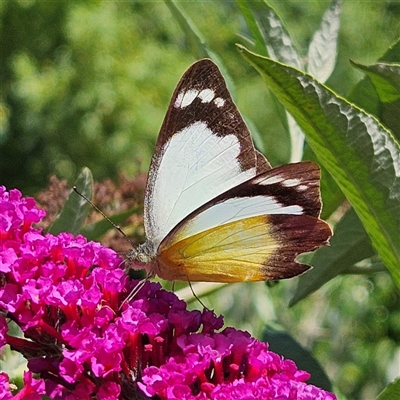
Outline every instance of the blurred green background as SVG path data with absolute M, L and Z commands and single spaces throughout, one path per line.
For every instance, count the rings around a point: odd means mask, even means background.
M 107 178 L 116 179 L 120 171 L 132 177 L 147 169 L 157 135 L 171 95 L 181 75 L 195 59 L 185 36 L 166 5 L 160 1 L 18 1 L 4 0 L 0 2 L 1 24 L 0 175 L 0 183 L 10 189 L 17 186 L 26 195 L 33 195 L 47 186 L 49 176 L 53 174 L 73 182 L 82 166 L 89 166 L 97 181 Z M 383 272 L 370 276 L 348 276 L 336 278 L 317 292 L 291 309 L 286 308 L 295 284 L 293 280 L 281 283 L 267 292 L 264 283 L 229 285 L 205 301 L 208 306 L 225 315 L 227 324 L 247 330 L 259 338 L 266 322 L 276 320 L 316 356 L 339 391 L 354 399 L 372 399 L 400 370 L 400 300 L 387 273 Z M 247 33 L 245 23 L 234 1 L 186 1 L 179 4 L 203 34 L 209 47 L 222 59 L 235 83 L 236 90 L 234 96 L 241 112 L 249 118 L 270 144 L 264 151 L 273 165 L 287 162 L 289 157 L 288 140 L 276 114 L 270 97 L 259 75 L 244 61 L 235 48 L 237 42 L 245 43 L 241 36 Z M 375 62 L 400 35 L 400 3 L 396 1 L 343 1 L 337 67 L 326 84 L 344 97 L 362 74 L 350 66 L 349 58 L 366 64 Z M 281 14 L 301 53 L 306 54 L 308 44 L 330 2 L 324 1 L 277 1 L 270 1 Z
M 33 194 L 47 185 L 49 174 L 72 181 L 83 165 L 90 167 L 96 180 L 115 176 L 120 171 L 133 175 L 138 169 L 146 171 L 157 134 L 174 87 L 185 69 L 195 60 L 184 35 L 165 4 L 160 1 L 17 1 L 5 0 L 0 3 L 1 27 L 0 181 L 8 187 L 18 187 L 26 194 Z M 260 77 L 241 58 L 233 44 L 242 41 L 239 34 L 247 34 L 244 21 L 234 1 L 187 1 L 180 4 L 205 37 L 207 44 L 225 63 L 237 86 L 236 99 L 240 110 L 253 121 L 262 134 L 271 135 L 271 148 L 266 149 L 267 155 L 273 164 L 286 162 L 288 157 L 285 138 L 281 138 L 282 130 Z M 361 74 L 349 66 L 349 58 L 365 63 L 374 62 L 399 35 L 400 5 L 399 1 L 343 1 L 338 66 L 327 84 L 344 96 Z M 274 5 L 283 17 L 302 54 L 306 54 L 307 45 L 329 3 L 325 1 L 274 1 Z

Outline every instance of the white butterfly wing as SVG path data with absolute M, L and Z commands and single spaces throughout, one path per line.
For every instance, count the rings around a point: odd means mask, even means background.
M 174 93 L 158 139 L 149 172 L 145 200 L 144 218 L 147 250 L 150 254 L 155 255 L 159 244 L 175 226 L 195 210 L 220 194 L 234 187 L 256 175 L 257 163 L 263 165 L 263 169 L 269 168 L 267 161 L 255 151 L 249 132 L 233 102 L 218 68 L 210 60 L 201 60 L 189 68 L 179 83 Z

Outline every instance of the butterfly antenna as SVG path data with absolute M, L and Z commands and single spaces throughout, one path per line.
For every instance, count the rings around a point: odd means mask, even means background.
M 126 240 L 133 246 L 131 247 L 135 247 L 135 245 L 131 239 L 127 236 L 120 226 L 114 223 L 107 215 L 86 196 L 78 191 L 76 186 L 73 186 L 73 189 L 75 193 L 76 193 L 82 198 L 86 201 L 99 213 L 103 216 L 103 218 L 107 220 L 117 231 L 121 233 Z

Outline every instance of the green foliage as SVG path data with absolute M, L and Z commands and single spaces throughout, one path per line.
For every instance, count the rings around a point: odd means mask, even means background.
M 61 212 L 50 227 L 48 232 L 56 235 L 62 232 L 70 232 L 76 235 L 85 221 L 89 211 L 90 205 L 83 196 L 91 200 L 93 189 L 93 177 L 91 172 L 88 168 L 84 168 L 79 175 L 74 185 L 82 196 L 79 196 L 76 192 L 71 192 L 63 207 Z
M 400 378 L 398 379 L 397 379 L 393 382 L 386 388 L 382 392 L 378 397 L 377 400 L 390 400 L 400 398 Z
M 289 359 L 295 360 L 299 368 L 308 372 L 311 374 L 310 383 L 326 390 L 332 391 L 332 386 L 330 381 L 322 367 L 309 351 L 305 349 L 286 332 L 283 330 L 271 325 L 266 325 L 261 339 L 269 344 L 269 349 Z
M 330 246 L 322 248 L 314 254 L 311 261 L 313 269 L 310 273 L 300 277 L 296 292 L 291 300 L 290 305 L 293 305 L 307 296 L 335 277 L 348 271 L 357 263 L 369 258 L 375 255 L 368 236 L 353 209 L 350 209 L 341 219 L 335 227 L 335 233 L 330 242 Z
M 400 111 L 399 84 L 400 41 L 398 41 L 379 59 L 379 63 L 369 66 L 363 65 L 352 61 L 352 64 L 361 70 L 366 72 L 366 76 L 353 88 L 349 95 L 349 100 L 354 102 L 370 113 L 374 115 L 388 127 L 398 140 L 400 140 L 400 130 L 397 116 Z
M 2 96 L 0 102 L 0 175 L 4 184 L 21 188 L 26 193 L 31 194 L 46 186 L 49 174 L 55 174 L 72 182 L 81 168 L 88 165 L 97 180 L 116 175 L 121 170 L 133 175 L 138 169 L 147 170 L 153 145 L 172 90 L 181 73 L 194 59 L 187 51 L 190 40 L 186 41 L 178 24 L 167 6 L 160 2 L 34 2 L 2 1 L 0 10 L 2 33 L 0 39 Z M 233 45 L 237 39 L 235 32 L 242 31 L 240 13 L 233 3 L 216 3 L 193 2 L 177 4 L 195 22 L 203 44 L 221 58 L 237 84 L 237 99 L 242 112 L 262 134 L 264 147 L 272 164 L 287 162 L 290 156 L 284 132 L 271 107 L 265 107 L 268 96 L 260 87 L 258 79 L 244 63 L 239 63 Z M 365 63 L 374 61 L 396 36 L 396 8 L 389 3 L 364 7 L 344 3 L 343 15 L 338 66 L 330 79 L 341 93 L 348 90 L 357 75 L 348 68 L 349 57 Z M 294 36 L 300 44 L 300 50 L 306 48 L 320 22 L 327 5 L 321 1 L 310 6 L 297 1 L 275 2 Z M 357 20 L 357 30 L 365 32 L 360 41 L 353 28 Z
M 325 15 L 321 26 L 326 28 L 324 36 L 322 27 L 314 36 L 320 42 L 319 51 L 309 51 L 317 60 L 307 59 L 315 78 L 299 71 L 299 63 L 294 51 L 287 33 L 283 28 L 272 8 L 261 2 L 247 4 L 247 10 L 252 10 L 253 14 L 244 9 L 246 18 L 251 28 L 255 42 L 253 49 L 266 48 L 261 53 L 272 58 L 261 57 L 239 46 L 243 56 L 261 73 L 269 88 L 295 119 L 306 135 L 308 143 L 318 159 L 333 178 L 353 207 L 362 222 L 363 227 L 352 209 L 337 224 L 330 248 L 318 249 L 311 260 L 314 270 L 300 278 L 292 304 L 305 297 L 338 274 L 347 272 L 370 273 L 382 268 L 354 268 L 355 263 L 364 262 L 375 254 L 369 240 L 392 275 L 394 283 L 400 288 L 400 230 L 400 196 L 400 146 L 389 130 L 379 123 L 373 116 L 354 106 L 317 81 L 328 77 L 321 63 L 325 57 L 321 42 L 326 38 L 325 47 L 329 48 L 337 30 L 338 2 L 334 1 Z M 375 114 L 380 113 L 393 131 L 398 132 L 400 125 L 394 116 L 398 107 L 399 93 L 398 64 L 381 63 L 366 67 L 353 61 L 354 65 L 366 72 L 376 92 L 375 100 L 369 104 L 375 104 Z M 301 145 L 288 115 L 285 125 L 291 134 L 292 144 Z M 400 57 L 394 56 L 398 46 L 394 45 L 388 52 L 396 62 L 400 62 Z M 279 43 L 276 36 L 281 37 L 280 53 L 273 48 L 274 43 Z M 353 382 L 363 382 L 361 376 L 353 376 Z M 320 63 L 321 75 L 314 66 Z M 352 389 L 356 391 L 360 389 L 356 384 Z M 246 2 L 239 1 L 243 9 Z M 333 196 L 337 202 L 341 196 Z M 333 35 L 328 35 L 331 30 L 335 31 Z M 326 63 L 332 65 L 332 58 Z M 365 377 L 370 374 L 364 370 Z M 328 187 L 322 183 L 322 189 Z M 262 15 L 266 21 L 263 25 Z
M 112 227 L 109 220 L 104 219 L 94 223 L 80 226 L 78 233 L 85 237 L 89 240 L 98 240 L 106 234 Z M 112 216 L 110 219 L 114 224 L 118 225 L 123 223 L 131 215 L 139 212 L 139 209 L 135 207 L 122 212 Z
M 151 145 L 161 122 L 160 116 L 179 73 L 190 61 L 179 55 L 179 48 L 174 45 L 174 27 L 161 22 L 169 10 L 156 4 L 150 5 L 143 13 L 141 4 L 102 2 L 31 2 L 3 1 L 2 18 L 7 25 L 1 43 L 4 66 L 2 79 L 4 90 L 3 108 L 8 110 L 7 128 L 1 137 L 0 158 L 0 173 L 5 184 L 18 186 L 26 192 L 31 192 L 45 186 L 49 175 L 54 173 L 71 180 L 84 165 L 90 167 L 97 179 L 116 175 L 121 170 L 136 172 L 142 162 L 149 163 Z M 145 24 L 156 14 L 161 23 Z M 163 72 L 176 70 L 176 76 Z
M 369 235 L 376 250 L 391 272 L 396 284 L 400 289 L 400 233 L 398 228 L 400 223 L 399 205 L 400 201 L 400 147 L 389 131 L 379 124 L 377 120 L 339 97 L 311 77 L 292 68 L 278 63 L 266 58 L 262 58 L 244 50 L 242 55 L 259 70 L 271 89 L 291 113 L 307 135 L 308 141 L 320 161 L 334 178 L 356 211 Z
M 120 171 L 130 174 L 147 169 L 154 142 L 171 94 L 182 72 L 196 58 L 208 56 L 218 63 L 232 90 L 260 149 L 264 150 L 272 165 L 302 159 L 318 159 L 322 166 L 323 217 L 331 219 L 335 232 L 330 248 L 319 249 L 310 259 L 314 269 L 293 282 L 281 283 L 267 291 L 263 283 L 226 286 L 204 299 L 206 303 L 225 316 L 227 323 L 259 335 L 275 319 L 301 344 L 300 348 L 287 333 L 269 331 L 268 341 L 298 349 L 299 359 L 318 360 L 337 389 L 350 399 L 373 398 L 388 384 L 392 364 L 400 343 L 400 297 L 394 286 L 400 282 L 399 160 L 400 42 L 393 43 L 400 35 L 398 20 L 400 12 L 397 2 L 374 2 L 367 7 L 355 2 L 324 2 L 274 1 L 274 7 L 263 1 L 211 2 L 108 2 L 104 1 L 58 2 L 27 2 L 8 0 L 1 3 L 1 65 L 2 97 L 0 101 L 0 184 L 21 188 L 25 195 L 45 186 L 49 175 L 55 173 L 72 181 L 82 167 L 88 165 L 97 180 L 107 177 L 116 178 Z M 67 230 L 83 233 L 92 239 L 100 238 L 109 228 L 106 221 L 82 227 L 88 206 L 73 192 L 61 215 L 51 228 L 52 233 Z M 271 92 L 266 91 L 254 69 L 239 59 L 235 49 L 236 32 L 240 32 L 245 45 L 259 55 L 242 50 L 244 57 L 261 72 Z M 90 197 L 92 181 L 87 169 L 80 177 L 81 191 Z M 398 381 L 381 393 L 379 400 L 389 398 L 398 391 Z M 118 225 L 137 208 L 112 217 Z M 354 208 L 343 213 L 340 207 L 346 198 Z M 287 309 L 289 299 L 295 307 Z

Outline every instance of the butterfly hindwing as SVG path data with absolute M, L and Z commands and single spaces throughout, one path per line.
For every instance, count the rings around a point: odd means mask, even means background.
M 159 250 L 158 275 L 170 280 L 211 281 L 233 282 L 247 280 L 263 280 L 289 278 L 303 272 L 310 267 L 295 262 L 298 254 L 314 250 L 321 245 L 326 244 L 331 233 L 328 225 L 318 218 L 321 206 L 319 192 L 320 171 L 316 164 L 308 162 L 282 166 L 260 174 L 253 178 L 222 194 L 198 209 L 175 228 L 161 244 Z
M 284 279 L 299 275 L 311 267 L 294 261 L 300 253 L 314 250 L 327 242 L 330 232 L 326 224 L 321 220 L 305 215 L 296 216 L 276 215 L 270 216 L 265 215 L 239 220 L 213 228 L 182 240 L 165 249 L 160 255 L 154 272 L 163 279 L 172 280 L 222 282 L 234 282 Z

